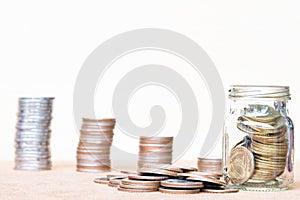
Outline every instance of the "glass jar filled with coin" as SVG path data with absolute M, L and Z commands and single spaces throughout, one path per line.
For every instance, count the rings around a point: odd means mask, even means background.
M 289 87 L 285 86 L 253 86 L 239 85 L 237 86 L 232 86 L 229 92 L 230 106 L 230 110 L 224 125 L 223 146 L 223 170 L 224 178 L 229 187 L 237 188 L 242 190 L 263 191 L 287 190 L 294 182 L 293 166 L 294 162 L 294 129 L 292 120 L 288 116 L 287 104 L 290 99 Z

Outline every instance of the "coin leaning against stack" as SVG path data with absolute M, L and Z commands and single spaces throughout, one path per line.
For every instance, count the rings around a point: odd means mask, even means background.
M 240 185 L 250 179 L 256 181 L 271 181 L 282 174 L 286 165 L 286 157 L 288 149 L 288 142 L 286 138 L 286 120 L 280 113 L 270 106 L 264 105 L 250 105 L 246 114 L 238 118 L 237 128 L 248 135 L 241 141 L 231 150 L 230 158 L 229 159 L 228 174 L 232 182 Z M 265 111 L 260 115 L 256 113 L 258 111 Z M 254 109 L 256 112 L 252 113 Z
M 159 164 L 159 165 L 164 164 L 171 164 L 172 162 L 172 155 L 173 141 L 173 137 L 148 137 L 142 136 L 141 138 L 140 136 L 139 151 L 138 169 L 145 167 L 147 167 Z
M 51 132 L 50 127 L 52 116 L 52 107 L 54 98 L 48 97 L 36 98 L 24 97 L 19 99 L 19 104 L 18 108 L 16 130 L 17 128 L 15 139 L 15 170 L 51 170 L 51 154 L 49 144 L 50 146 L 50 134 Z
M 113 139 L 113 134 L 114 136 L 113 130 L 115 126 L 115 119 L 93 119 L 83 118 L 83 120 L 80 132 L 80 137 L 78 146 L 77 151 L 77 171 L 84 172 L 106 172 L 111 170 L 110 151 L 111 146 Z

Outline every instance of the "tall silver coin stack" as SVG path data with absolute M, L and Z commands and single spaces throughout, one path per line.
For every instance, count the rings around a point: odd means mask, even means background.
M 80 132 L 80 138 L 77 150 L 77 171 L 84 172 L 107 172 L 111 170 L 110 150 L 113 139 L 113 134 L 114 136 L 113 129 L 114 129 L 116 120 L 114 119 L 99 119 L 101 120 L 84 118 Z
M 138 169 L 151 167 L 150 168 L 154 167 L 158 165 L 167 165 L 172 164 L 172 157 L 173 141 L 173 137 L 147 137 L 142 136 L 140 139 L 139 148 L 139 152 Z
M 24 97 L 19 99 L 19 111 L 17 114 L 18 118 L 17 119 L 15 143 L 15 170 L 50 170 L 52 165 L 51 161 L 50 142 L 50 134 L 51 132 L 50 127 L 52 116 L 52 107 L 54 98 L 50 97 L 34 98 Z

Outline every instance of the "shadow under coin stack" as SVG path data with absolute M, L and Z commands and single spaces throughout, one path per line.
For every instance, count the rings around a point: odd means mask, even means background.
M 113 139 L 113 134 L 114 136 L 113 130 L 115 126 L 115 119 L 99 119 L 101 120 L 83 118 L 82 126 L 80 132 L 80 138 L 77 150 L 77 171 L 84 172 L 107 172 L 111 170 L 110 151 L 111 146 Z
M 16 127 L 15 148 L 16 148 L 15 155 L 15 170 L 51 170 L 51 154 L 49 145 L 50 143 L 50 134 L 51 132 L 50 127 L 52 116 L 52 106 L 54 98 L 19 98 L 19 108 L 18 119 Z
M 139 150 L 139 154 L 138 169 L 145 168 L 150 168 L 154 166 L 164 164 L 169 165 L 167 164 L 172 164 L 172 153 L 173 141 L 173 137 L 149 137 L 141 136 L 140 139 Z

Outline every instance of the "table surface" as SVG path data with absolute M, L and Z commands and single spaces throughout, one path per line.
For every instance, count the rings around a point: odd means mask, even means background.
M 213 194 L 203 193 L 187 195 L 183 195 L 163 194 L 158 192 L 152 193 L 130 193 L 117 191 L 117 189 L 109 187 L 106 185 L 94 184 L 93 178 L 106 176 L 107 173 L 88 173 L 76 172 L 75 167 L 75 163 L 69 162 L 55 162 L 52 170 L 46 171 L 21 171 L 13 170 L 13 162 L 0 161 L 0 199 L 50 199 L 98 199 L 118 199 L 127 200 L 166 199 L 221 199 L 219 200 L 236 199 L 240 200 L 243 199 L 268 199 L 272 200 L 279 199 L 281 200 L 286 199 L 290 200 L 295 199 L 300 199 L 300 170 L 295 171 L 295 182 L 294 187 L 287 191 L 273 192 L 254 192 L 240 191 L 239 193 L 227 194 Z M 112 175 L 114 172 L 110 172 Z M 299 162 L 295 164 L 300 164 Z

